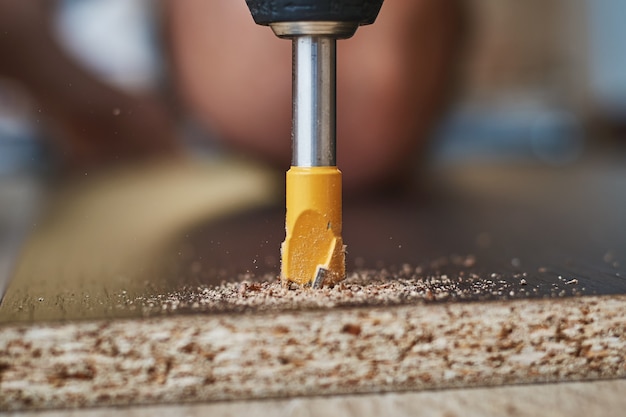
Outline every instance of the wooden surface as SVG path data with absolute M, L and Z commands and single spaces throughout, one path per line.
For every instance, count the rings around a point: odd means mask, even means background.
M 235 175 L 238 170 L 221 166 L 205 170 L 175 169 L 159 174 L 126 174 L 95 180 L 59 193 L 25 247 L 0 310 L 0 322 L 143 316 L 142 308 L 129 309 L 126 301 L 152 299 L 193 289 L 210 288 L 224 281 L 265 279 L 279 274 L 279 246 L 284 236 L 284 209 L 267 201 L 272 187 L 266 177 L 249 172 Z M 524 279 L 526 292 L 493 294 L 493 287 L 477 288 L 474 299 L 616 294 L 626 294 L 626 170 L 622 165 L 603 162 L 558 169 L 531 167 L 485 167 L 449 168 L 429 171 L 423 185 L 407 195 L 345 202 L 344 216 L 344 239 L 348 246 L 348 271 L 387 271 L 398 274 L 407 268 L 420 271 L 419 277 L 444 276 L 454 280 L 471 275 L 516 290 Z M 230 177 L 233 187 L 217 187 Z M 179 181 L 164 181 L 173 176 Z M 174 196 L 167 190 L 178 190 Z
M 593 296 L 542 300 L 511 300 L 507 301 L 347 308 L 326 307 L 315 310 L 259 311 L 235 314 L 173 315 L 137 320 L 83 321 L 0 326 L 0 410 L 71 408 L 329 395 L 452 388 L 626 378 L 626 296 Z
M 278 246 L 283 237 L 283 210 L 269 199 L 274 184 L 265 173 L 243 166 L 213 165 L 201 169 L 179 166 L 144 169 L 96 178 L 53 192 L 45 215 L 25 246 L 0 312 L 0 410 L 183 402 L 424 389 L 615 378 L 625 377 L 626 335 L 624 324 L 626 175 L 623 167 L 602 162 L 555 170 L 533 167 L 460 167 L 429 171 L 425 183 L 407 195 L 346 202 L 344 220 L 350 276 L 346 285 L 320 291 L 271 287 L 278 272 Z M 268 290 L 267 302 L 242 304 Z M 296 299 L 281 305 L 279 294 Z M 324 293 L 334 301 L 324 303 Z

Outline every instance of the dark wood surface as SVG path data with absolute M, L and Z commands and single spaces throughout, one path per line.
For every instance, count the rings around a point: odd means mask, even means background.
M 529 284 L 540 284 L 543 290 L 537 296 L 548 295 L 553 284 L 564 288 L 561 281 L 577 280 L 579 289 L 586 294 L 626 293 L 626 236 L 626 170 L 586 167 L 557 171 L 546 169 L 508 169 L 504 168 L 459 170 L 454 172 L 433 173 L 429 187 L 408 195 L 347 202 L 344 208 L 344 238 L 348 245 L 348 270 L 385 268 L 400 271 L 405 264 L 415 267 L 421 266 L 425 274 L 457 274 L 462 271 L 505 280 L 519 279 L 522 275 Z M 269 208 L 250 212 L 213 224 L 200 225 L 189 236 L 189 244 L 195 248 L 204 248 L 206 270 L 214 263 L 224 269 L 225 276 L 244 271 L 259 273 L 278 271 L 278 247 L 282 238 L 283 209 Z M 201 282 L 215 282 L 215 275 L 198 275 Z
M 626 293 L 626 167 L 620 163 L 601 160 L 560 168 L 529 166 L 478 166 L 434 168 L 425 172 L 419 185 L 407 194 L 346 201 L 344 208 L 344 239 L 348 246 L 347 271 L 388 271 L 400 277 L 408 271 L 417 271 L 421 277 L 477 277 L 481 280 L 521 285 L 534 291 L 496 293 L 478 289 L 470 299 L 483 300 L 529 297 L 559 297 Z M 142 268 L 112 273 L 95 260 L 73 277 L 61 266 L 74 261 L 70 253 L 58 260 L 59 269 L 47 271 L 46 277 L 17 276 L 9 287 L 0 310 L 0 322 L 142 316 L 141 309 L 119 304 L 119 298 L 166 296 L 181 289 L 218 285 L 224 280 L 265 279 L 268 274 L 277 275 L 279 270 L 279 246 L 284 236 L 284 209 L 279 205 L 255 204 L 242 211 L 212 219 L 199 220 L 181 229 L 152 255 Z M 23 257 L 22 264 L 37 261 Z

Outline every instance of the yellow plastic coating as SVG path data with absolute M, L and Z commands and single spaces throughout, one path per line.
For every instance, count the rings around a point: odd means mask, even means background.
M 345 250 L 342 238 L 342 201 L 341 172 L 335 167 L 291 167 L 286 176 L 286 237 L 281 248 L 282 261 L 281 278 L 284 282 L 294 282 L 303 285 L 319 284 L 330 285 L 345 279 Z

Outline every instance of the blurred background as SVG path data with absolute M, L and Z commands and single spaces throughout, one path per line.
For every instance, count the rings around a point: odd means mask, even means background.
M 435 165 L 485 163 L 503 163 L 536 164 L 561 167 L 601 153 L 612 155 L 626 152 L 626 26 L 623 19 L 626 14 L 626 1 L 616 0 L 467 0 L 471 28 L 461 69 L 461 83 L 453 102 L 437 127 L 428 159 Z M 71 55 L 105 82 L 132 92 L 161 90 L 168 70 L 160 49 L 151 0 L 61 0 L 55 11 L 55 35 Z M 37 106 L 20 86 L 8 79 L 0 78 L 0 287 L 24 237 L 34 226 L 43 178 L 55 167 L 55 154 L 48 147 Z M 197 143 L 193 129 L 181 128 L 191 148 Z
M 473 22 L 474 36 L 469 45 L 463 76 L 463 87 L 460 97 L 441 127 L 436 156 L 449 160 L 478 159 L 496 161 L 526 160 L 557 165 L 571 163 L 581 157 L 584 151 L 599 147 L 623 145 L 622 128 L 626 114 L 626 29 L 620 22 L 626 11 L 626 4 L 618 0 L 532 1 L 521 2 L 485 0 L 470 0 Z
M 626 14 L 626 4 L 619 0 L 530 0 L 525 2 L 488 0 L 467 0 L 471 24 L 462 71 L 461 89 L 438 130 L 433 153 L 434 160 L 525 160 L 558 164 L 574 162 L 587 147 L 620 145 L 626 112 L 626 30 L 620 18 Z M 62 0 L 56 11 L 56 30 L 58 38 L 71 55 L 106 82 L 130 91 L 154 90 L 163 79 L 164 68 L 149 0 Z M 42 136 L 37 108 L 20 86 L 7 79 L 0 78 L 0 175 L 9 175 L 41 168 L 51 163 Z

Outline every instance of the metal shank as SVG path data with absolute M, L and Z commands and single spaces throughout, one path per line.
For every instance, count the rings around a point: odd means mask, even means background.
M 293 37 L 293 128 L 292 132 L 293 148 L 293 156 L 292 165 L 301 167 L 336 166 L 336 38 L 329 36 L 305 35 Z

